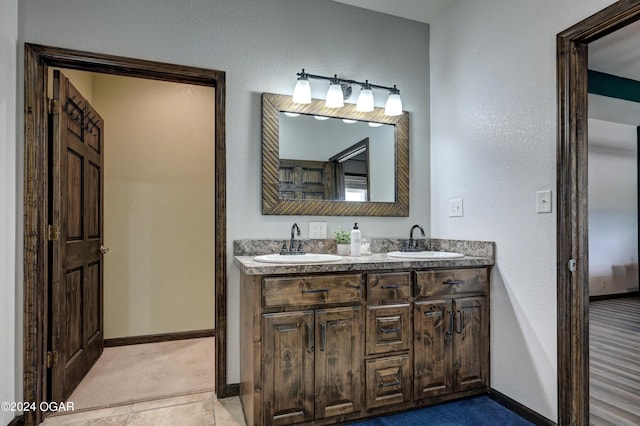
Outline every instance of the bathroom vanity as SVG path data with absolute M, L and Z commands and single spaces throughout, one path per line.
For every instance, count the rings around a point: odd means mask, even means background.
M 489 279 L 495 251 L 493 243 L 428 240 L 433 249 L 464 252 L 465 257 L 451 260 L 412 260 L 393 258 L 381 253 L 363 257 L 346 257 L 336 262 L 320 264 L 268 264 L 256 262 L 252 256 L 237 255 L 234 260 L 241 272 L 240 305 L 241 329 L 240 333 L 241 397 L 247 425 L 334 424 L 424 406 L 476 394 L 486 393 L 489 389 Z

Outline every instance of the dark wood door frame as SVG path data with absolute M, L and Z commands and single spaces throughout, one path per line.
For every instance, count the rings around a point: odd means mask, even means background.
M 640 19 L 640 0 L 621 0 L 557 35 L 557 92 L 558 114 L 557 157 L 557 289 L 558 379 L 558 425 L 589 425 L 589 418 L 588 275 L 588 195 L 587 179 L 588 141 L 587 137 L 588 119 L 587 77 L 588 71 L 588 44 Z M 576 261 L 575 271 L 570 271 L 569 264 L 572 259 Z
M 25 139 L 24 178 L 24 373 L 23 381 L 25 401 L 35 402 L 38 407 L 46 397 L 46 370 L 47 302 L 48 259 L 46 231 L 48 223 L 47 190 L 48 186 L 47 117 L 47 67 L 58 67 L 93 72 L 215 87 L 215 129 L 214 134 L 215 166 L 215 264 L 214 268 L 215 286 L 215 386 L 217 397 L 225 397 L 237 393 L 236 386 L 227 384 L 226 363 L 226 285 L 226 165 L 225 142 L 225 72 L 88 52 L 25 43 L 24 104 Z M 43 420 L 43 413 L 39 411 L 29 411 L 24 413 L 26 425 L 35 425 Z

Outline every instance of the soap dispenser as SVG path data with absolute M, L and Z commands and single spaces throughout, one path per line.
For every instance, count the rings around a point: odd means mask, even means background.
M 358 227 L 358 223 L 355 223 L 354 227 L 350 234 L 351 242 L 351 256 L 361 256 L 361 232 Z

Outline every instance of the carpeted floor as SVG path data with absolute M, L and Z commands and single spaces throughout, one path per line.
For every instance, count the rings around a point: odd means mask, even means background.
M 180 395 L 213 390 L 214 384 L 214 337 L 105 348 L 104 353 L 68 399 L 74 402 L 75 410 L 106 407 Z
M 401 413 L 349 424 L 352 426 L 394 426 L 398 425 L 405 426 L 419 425 L 440 426 L 462 426 L 466 425 L 481 426 L 528 426 L 533 424 L 486 396 L 480 396 L 446 403 L 430 407 L 408 411 Z

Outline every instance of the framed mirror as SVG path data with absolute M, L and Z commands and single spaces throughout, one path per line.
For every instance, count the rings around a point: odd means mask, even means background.
M 353 103 L 337 109 L 325 107 L 325 100 L 314 100 L 309 104 L 297 104 L 292 102 L 291 96 L 263 93 L 262 100 L 262 210 L 264 215 L 386 216 L 409 216 L 409 120 L 407 112 L 395 117 L 385 116 L 381 107 L 367 113 L 356 111 Z

